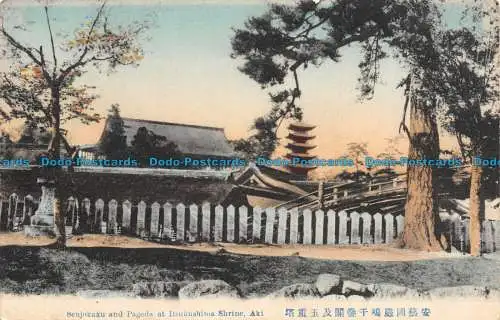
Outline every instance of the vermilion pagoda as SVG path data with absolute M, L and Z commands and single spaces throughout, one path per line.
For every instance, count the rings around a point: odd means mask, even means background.
M 316 148 L 316 145 L 311 144 L 311 140 L 316 137 L 310 133 L 316 126 L 304 123 L 305 122 L 296 122 L 290 124 L 288 127 L 289 133 L 287 137 L 290 141 L 286 147 L 289 151 L 286 156 L 291 162 L 287 169 L 289 172 L 306 177 L 308 176 L 308 172 L 316 168 L 316 166 L 293 164 L 293 159 L 298 158 L 305 161 L 313 159 L 317 157 L 308 153 L 312 149 Z

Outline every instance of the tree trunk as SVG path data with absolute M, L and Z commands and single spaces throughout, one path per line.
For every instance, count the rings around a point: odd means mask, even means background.
M 484 219 L 484 200 L 482 196 L 482 182 L 483 168 L 480 166 L 475 166 L 473 165 L 471 169 L 470 199 L 469 209 L 470 221 L 470 252 L 472 256 L 481 256 L 481 224 Z
M 62 166 L 56 166 L 51 170 L 52 178 L 55 182 L 54 209 L 54 214 L 55 226 L 54 230 L 56 237 L 56 241 L 54 245 L 59 248 L 64 248 L 66 245 L 66 235 L 64 213 L 61 200 L 61 192 Z M 51 100 L 52 108 L 52 128 L 53 130 L 49 153 L 51 158 L 57 160 L 61 158 L 60 119 L 60 97 L 58 88 L 53 88 Z
M 407 173 L 407 196 L 405 208 L 405 225 L 401 241 L 404 248 L 414 249 L 426 251 L 440 251 L 442 248 L 438 240 L 436 232 L 436 224 L 438 217 L 438 200 L 436 186 L 436 180 L 437 176 L 435 170 L 432 166 L 417 166 L 408 164 Z M 411 91 L 410 118 L 410 128 L 408 133 L 410 140 L 409 153 L 408 160 L 437 159 L 439 155 L 439 139 L 436 119 L 434 113 L 435 101 L 427 102 Z

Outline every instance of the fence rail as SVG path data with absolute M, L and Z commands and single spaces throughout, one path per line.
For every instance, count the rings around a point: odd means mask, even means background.
M 235 207 L 231 205 L 227 207 L 215 206 L 208 203 L 197 205 L 172 204 L 155 202 L 148 206 L 143 200 L 135 204 L 127 200 L 120 203 L 113 199 L 106 203 L 103 199 L 91 200 L 87 198 L 79 201 L 71 196 L 64 204 L 66 215 L 67 234 L 97 233 L 108 234 L 124 234 L 157 241 L 178 242 L 221 242 L 287 244 L 338 244 L 342 245 L 355 244 L 375 244 L 392 243 L 402 233 L 404 225 L 404 215 L 361 212 L 310 210 L 262 208 Z M 0 230 L 21 231 L 35 213 L 40 201 L 29 195 L 22 199 L 13 193 L 7 200 L 0 200 Z M 455 212 L 441 219 L 447 236 L 454 247 L 463 252 L 468 251 L 469 235 L 469 221 Z M 494 252 L 499 241 L 498 221 L 483 221 L 483 247 L 486 252 Z

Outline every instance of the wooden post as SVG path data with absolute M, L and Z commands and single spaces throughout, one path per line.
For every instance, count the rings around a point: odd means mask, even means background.
M 205 241 L 209 241 L 211 240 L 210 223 L 211 211 L 211 207 L 210 203 L 205 202 L 202 206 L 202 240 Z
M 98 233 L 105 233 L 106 231 L 105 232 L 103 228 L 104 208 L 104 202 L 102 199 L 98 199 L 95 204 L 95 225 L 98 231 Z
M 372 218 L 370 214 L 366 212 L 360 215 L 363 221 L 363 228 L 362 233 L 363 237 L 362 242 L 364 244 L 369 244 L 373 243 L 372 238 L 370 233 L 371 229 Z
M 285 208 L 282 208 L 278 210 L 279 225 L 278 223 L 278 236 L 277 240 L 278 244 L 285 244 L 286 239 L 286 235 L 287 227 L 286 229 L 287 217 L 287 212 Z
M 178 204 L 176 207 L 176 223 L 177 227 L 176 232 L 176 241 L 183 242 L 185 241 L 185 228 L 186 208 L 184 204 Z
M 322 246 L 323 242 L 324 220 L 325 214 L 323 210 L 317 210 L 315 213 L 316 220 L 315 221 L 315 244 L 321 244 Z
M 388 244 L 388 243 L 392 243 L 394 238 L 394 217 L 391 215 L 393 214 L 386 214 L 384 217 L 386 229 L 385 228 L 386 232 L 385 243 Z
M 246 206 L 240 206 L 239 209 L 239 242 L 246 242 L 248 238 L 248 210 Z
M 374 229 L 374 243 L 377 244 L 381 244 L 382 242 L 382 216 L 380 213 L 376 213 L 373 217 L 375 226 Z
M 335 244 L 336 238 L 335 228 L 336 226 L 335 219 L 336 221 L 336 213 L 332 210 L 328 210 L 327 215 L 328 220 L 327 235 L 327 244 L 331 245 Z
M 360 216 L 356 211 L 350 213 L 351 227 L 351 244 L 359 244 L 361 243 L 359 226 Z
M 226 241 L 231 243 L 235 241 L 235 221 L 236 211 L 234 206 L 230 204 L 227 208 L 227 216 L 226 237 Z
M 340 245 L 344 245 L 349 244 L 349 238 L 347 234 L 347 212 L 342 210 L 339 214 L 339 243 Z
M 397 236 L 399 239 L 402 235 L 404 230 L 404 217 L 402 215 L 398 215 L 397 217 L 396 215 L 396 220 Z
M 136 230 L 136 235 L 140 237 L 145 237 L 146 235 L 146 221 L 145 223 L 146 217 L 146 210 L 147 204 L 143 201 L 141 201 L 138 205 L 137 221 Z
M 320 210 L 323 210 L 324 208 L 324 182 L 322 181 L 320 181 L 318 185 L 318 206 Z
M 291 210 L 290 215 L 290 244 L 297 244 L 298 242 L 298 215 L 299 217 L 298 208 L 297 210 L 296 208 Z
M 261 219 L 262 219 L 261 215 L 263 210 L 261 208 L 255 207 L 253 210 L 253 241 L 258 243 L 261 239 Z
M 131 230 L 131 211 L 132 205 L 130 201 L 127 200 L 122 203 L 123 214 L 122 219 L 122 228 L 123 228 L 122 232 L 129 233 Z
M 163 213 L 163 219 L 164 217 L 163 224 L 163 229 L 162 236 L 167 238 L 167 240 L 172 241 L 174 235 L 172 221 L 172 208 L 173 208 L 172 204 L 168 203 L 165 203 L 163 207 L 164 208 Z
M 215 207 L 215 215 L 214 236 L 214 241 L 217 242 L 222 242 L 223 240 L 223 222 L 224 208 L 219 205 Z
M 154 202 L 151 207 L 151 215 L 150 234 L 151 238 L 155 239 L 159 237 L 160 229 L 159 231 L 160 223 L 159 225 L 160 214 L 160 210 L 161 206 L 158 202 Z
M 310 209 L 305 209 L 303 212 L 303 244 L 312 244 L 312 213 Z
M 189 208 L 189 214 L 190 218 L 189 222 L 188 241 L 193 242 L 197 241 L 198 237 L 198 206 L 194 204 L 192 204 Z
M 109 209 L 108 218 L 108 228 L 107 230 L 109 233 L 116 234 L 117 230 L 117 212 L 118 204 L 116 200 L 112 199 L 108 204 L 108 211 Z

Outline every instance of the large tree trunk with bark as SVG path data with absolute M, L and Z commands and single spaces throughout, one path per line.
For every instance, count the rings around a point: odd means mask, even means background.
M 61 181 L 63 177 L 61 166 L 55 166 L 51 171 L 51 179 L 53 179 L 55 183 L 54 206 L 54 214 L 55 226 L 54 230 L 56 237 L 56 241 L 54 245 L 59 248 L 64 248 L 66 245 L 66 236 L 64 212 L 62 207 L 61 194 Z M 60 101 L 59 90 L 56 88 L 52 88 L 52 123 L 53 127 L 52 138 L 49 150 L 50 158 L 57 160 L 61 157 L 60 108 Z
M 436 232 L 436 224 L 438 217 L 438 200 L 436 186 L 437 185 L 435 169 L 431 166 L 413 166 L 409 164 L 407 171 L 407 196 L 405 208 L 405 225 L 401 241 L 404 248 L 415 249 L 425 251 L 438 251 L 442 250 Z M 428 102 L 421 98 L 415 94 L 411 93 L 410 106 L 410 127 L 408 132 L 410 141 L 409 153 L 408 160 L 437 159 L 439 155 L 439 140 L 437 124 L 434 112 L 435 101 Z
M 471 169 L 470 199 L 469 207 L 470 223 L 470 252 L 472 256 L 481 256 L 481 225 L 484 218 L 484 200 L 482 196 L 482 184 L 483 168 L 480 166 L 475 166 L 473 165 Z

